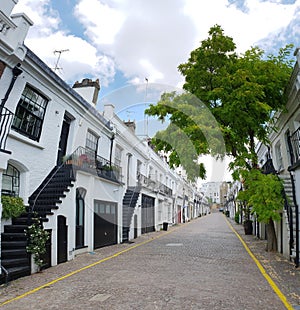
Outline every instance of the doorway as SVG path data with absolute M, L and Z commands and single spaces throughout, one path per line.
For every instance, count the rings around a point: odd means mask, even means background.
M 75 245 L 76 249 L 84 247 L 84 232 L 85 228 L 84 224 L 85 218 L 85 203 L 84 199 L 86 192 L 83 188 L 78 188 L 76 191 L 76 233 L 75 240 L 76 238 L 76 243 Z
M 62 122 L 62 127 L 59 144 L 58 148 L 57 159 L 57 165 L 59 165 L 62 163 L 63 159 L 63 158 L 66 154 L 67 147 L 67 143 L 69 134 L 71 119 L 68 115 L 65 114 L 64 117 L 63 124 Z
M 60 216 L 57 217 L 57 263 L 59 264 L 67 261 L 67 254 L 68 234 L 68 228 L 66 224 L 66 217 L 60 215 Z

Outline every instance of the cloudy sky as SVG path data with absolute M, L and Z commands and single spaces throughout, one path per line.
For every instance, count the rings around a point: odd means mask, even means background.
M 99 78 L 101 86 L 98 108 L 103 109 L 103 102 L 108 101 L 118 105 L 118 99 L 121 103 L 115 110 L 122 119 L 134 119 L 137 123 L 139 135 L 152 135 L 160 127 L 155 120 L 146 120 L 143 111 L 146 103 L 157 102 L 160 92 L 181 88 L 183 80 L 177 69 L 178 65 L 187 61 L 191 51 L 199 46 L 201 41 L 207 38 L 210 27 L 216 24 L 221 25 L 226 35 L 231 36 L 236 44 L 238 52 L 242 53 L 252 46 L 259 46 L 269 53 L 276 53 L 279 48 L 291 43 L 300 46 L 300 0 L 62 0 L 19 0 L 12 13 L 26 13 L 34 23 L 29 32 L 25 44 L 43 60 L 51 69 L 56 66 L 59 54 L 54 51 L 62 51 L 56 72 L 70 85 L 83 78 Z M 214 164 L 214 176 L 219 168 Z M 153 132 L 149 132 L 149 127 Z
M 190 52 L 199 46 L 200 41 L 207 38 L 209 28 L 216 24 L 221 25 L 227 35 L 233 37 L 239 51 L 242 52 L 254 45 L 258 45 L 268 52 L 272 52 L 288 43 L 298 44 L 300 33 L 300 0 L 152 0 L 19 0 L 13 12 L 25 12 L 34 22 L 25 43 L 31 49 L 50 66 L 54 68 L 59 54 L 53 51 L 68 50 L 62 53 L 59 63 L 61 77 L 71 84 L 84 77 L 99 78 L 102 87 L 101 96 L 117 88 L 127 85 L 143 83 L 146 76 L 149 82 L 169 85 L 177 87 L 182 85 L 182 78 L 176 69 L 178 65 L 187 61 Z

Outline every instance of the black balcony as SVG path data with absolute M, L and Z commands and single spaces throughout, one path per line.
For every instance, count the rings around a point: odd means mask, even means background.
M 14 114 L 8 109 L 4 107 L 0 107 L 0 151 L 3 152 L 10 154 L 11 152 L 7 150 L 6 149 L 6 143 L 7 139 L 11 126 Z
M 68 165 L 72 165 L 74 169 L 81 170 L 115 182 L 122 183 L 122 168 L 116 164 L 112 165 L 110 161 L 102 157 L 97 155 L 92 151 L 83 147 L 78 147 L 67 160 L 66 163 Z
M 263 174 L 276 174 L 276 171 L 274 167 L 272 159 L 268 159 L 264 165 L 262 166 L 261 170 Z

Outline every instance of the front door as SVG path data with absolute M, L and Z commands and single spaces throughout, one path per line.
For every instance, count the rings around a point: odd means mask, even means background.
M 58 216 L 57 219 L 57 243 L 58 241 L 57 248 L 57 263 L 59 264 L 67 261 L 67 245 L 68 233 L 67 235 L 68 228 L 66 224 L 66 217 L 62 216 Z
M 69 132 L 70 127 L 71 119 L 65 114 L 63 122 L 62 127 L 59 144 L 57 158 L 57 165 L 60 165 L 62 162 L 64 156 L 66 155 L 67 143 Z
M 85 204 L 84 199 L 79 191 L 77 189 L 76 198 L 76 248 L 82 248 L 84 245 L 84 222 Z

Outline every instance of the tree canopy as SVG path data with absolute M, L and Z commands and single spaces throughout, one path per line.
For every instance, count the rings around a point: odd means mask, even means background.
M 240 56 L 236 51 L 236 46 L 232 38 L 225 35 L 221 26 L 215 25 L 208 31 L 208 38 L 202 41 L 199 47 L 192 51 L 187 62 L 179 65 L 178 69 L 185 79 L 183 87 L 185 92 L 181 94 L 173 93 L 164 93 L 157 105 L 152 105 L 146 110 L 146 114 L 158 117 L 162 121 L 168 118 L 171 123 L 166 130 L 157 133 L 153 140 L 157 149 L 170 152 L 170 166 L 183 165 L 191 179 L 197 176 L 205 177 L 205 168 L 196 160 L 200 154 L 210 154 L 216 156 L 230 155 L 234 159 L 231 165 L 232 169 L 244 168 L 249 169 L 257 165 L 257 157 L 255 153 L 255 140 L 267 141 L 268 131 L 272 123 L 272 115 L 277 111 L 284 108 L 286 100 L 284 91 L 292 71 L 293 63 L 290 58 L 292 44 L 279 49 L 278 55 L 265 55 L 264 51 L 257 47 L 253 47 Z

